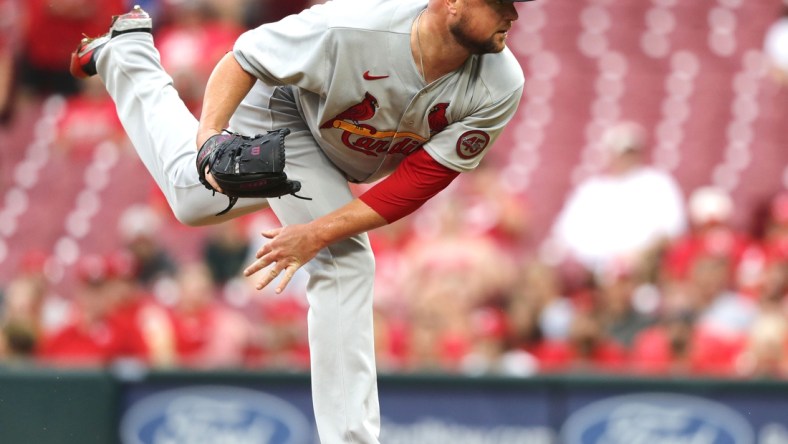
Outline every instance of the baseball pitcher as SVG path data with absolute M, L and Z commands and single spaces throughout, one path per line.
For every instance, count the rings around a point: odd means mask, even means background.
M 258 289 L 282 275 L 277 291 L 282 291 L 298 268 L 304 267 L 310 276 L 307 289 L 314 414 L 322 443 L 377 443 L 380 429 L 372 321 L 374 260 L 366 232 L 408 215 L 448 185 L 458 174 L 474 170 L 514 114 L 523 92 L 523 71 L 506 45 L 507 34 L 518 15 L 514 0 L 333 0 L 244 33 L 216 67 L 208 82 L 200 120 L 195 119 L 178 97 L 169 75 L 162 69 L 151 32 L 151 18 L 139 8 L 113 19 L 108 35 L 82 41 L 72 57 L 72 73 L 79 77 L 99 74 L 115 103 L 121 120 L 138 154 L 164 193 L 177 219 L 188 225 L 214 224 L 269 205 L 284 226 L 262 234 L 269 239 L 244 274 L 259 276 Z M 355 199 L 347 183 L 378 182 L 364 194 Z

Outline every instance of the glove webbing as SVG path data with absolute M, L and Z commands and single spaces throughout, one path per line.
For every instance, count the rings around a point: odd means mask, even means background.
M 223 210 L 214 216 L 219 216 L 227 213 L 234 207 L 237 202 L 239 198 L 237 197 L 228 196 L 229 200 L 228 206 Z M 290 195 L 303 200 L 313 200 L 312 198 L 301 196 L 295 193 L 290 193 Z M 213 193 L 215 196 L 216 192 L 214 189 Z M 278 196 L 277 198 L 281 199 L 282 196 Z

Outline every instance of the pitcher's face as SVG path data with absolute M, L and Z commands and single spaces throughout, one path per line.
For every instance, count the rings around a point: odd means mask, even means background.
M 457 42 L 473 54 L 496 53 L 502 51 L 505 47 L 507 35 L 513 23 L 519 16 L 513 3 L 496 0 L 460 0 L 456 3 L 457 7 L 456 19 L 449 24 L 449 29 Z

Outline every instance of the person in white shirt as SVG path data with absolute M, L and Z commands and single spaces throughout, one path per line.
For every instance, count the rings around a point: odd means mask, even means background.
M 788 86 L 788 0 L 783 0 L 783 10 L 782 14 L 768 29 L 764 39 L 764 52 L 768 59 L 771 65 L 771 70 L 775 79 L 779 84 Z
M 570 193 L 552 228 L 550 243 L 560 253 L 561 261 L 566 260 L 578 262 L 592 272 L 600 272 L 613 262 L 631 261 L 667 239 L 673 238 L 684 232 L 687 226 L 683 193 L 674 178 L 666 172 L 645 164 L 646 131 L 641 125 L 633 122 L 623 122 L 615 125 L 604 133 L 602 143 L 609 157 L 606 171 L 590 177 L 581 182 Z

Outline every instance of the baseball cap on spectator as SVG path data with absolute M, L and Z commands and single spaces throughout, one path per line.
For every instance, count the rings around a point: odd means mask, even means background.
M 103 255 L 91 254 L 81 257 L 76 264 L 76 275 L 81 282 L 93 285 L 97 285 L 112 279 L 134 279 L 137 271 L 137 263 L 131 255 L 124 251 Z
M 135 278 L 138 270 L 138 264 L 134 257 L 129 253 L 125 251 L 119 251 L 107 255 L 104 259 L 108 278 L 130 280 Z
M 102 283 L 108 279 L 109 275 L 109 270 L 106 259 L 100 255 L 94 254 L 91 254 L 80 257 L 76 264 L 76 275 L 80 282 L 90 285 L 97 285 Z
M 699 226 L 715 223 L 723 223 L 728 221 L 732 215 L 733 209 L 733 203 L 731 198 L 728 193 L 723 190 L 716 187 L 709 186 L 705 187 L 701 187 L 693 191 L 689 199 L 689 215 L 690 219 L 694 225 Z
M 602 144 L 606 150 L 613 154 L 619 155 L 632 151 L 640 151 L 645 147 L 646 141 L 646 131 L 644 127 L 636 122 L 625 121 L 617 124 L 611 127 L 604 132 L 602 136 Z

